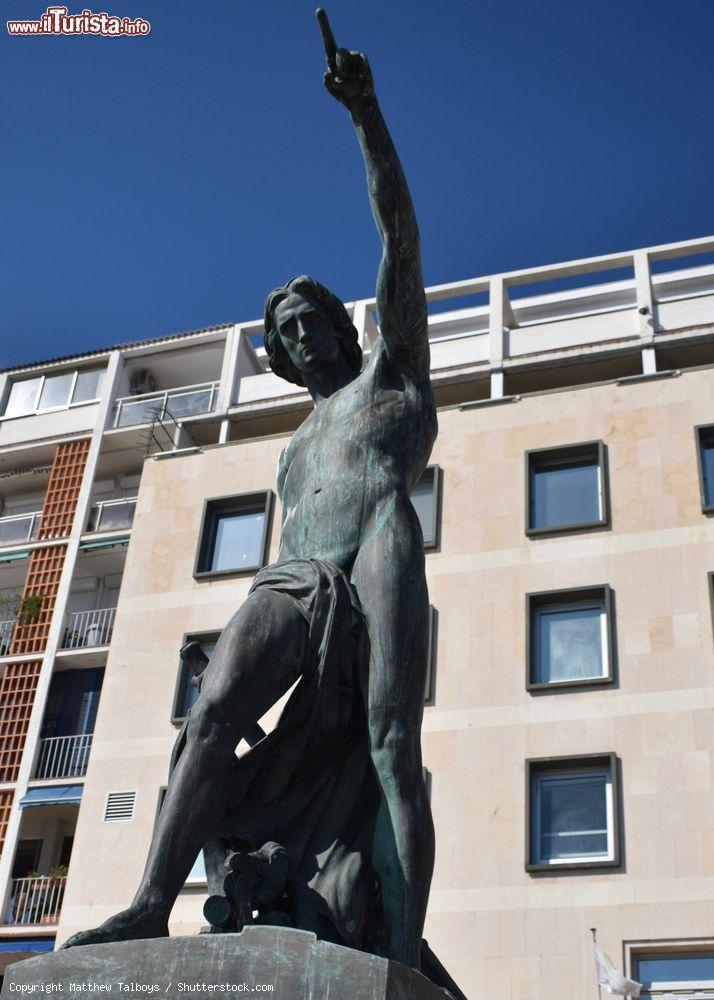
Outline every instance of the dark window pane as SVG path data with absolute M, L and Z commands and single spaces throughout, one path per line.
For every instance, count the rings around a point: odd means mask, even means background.
M 31 413 L 35 411 L 41 378 L 40 377 L 12 383 L 4 416 L 8 417 Z
M 564 462 L 536 462 L 533 467 L 531 482 L 531 527 L 537 529 L 597 522 L 601 519 L 599 468 L 597 458 L 593 457 Z
M 434 508 L 435 500 L 434 477 L 434 469 L 427 469 L 411 493 L 411 500 L 420 522 L 424 538 L 424 545 L 434 544 Z
M 74 371 L 57 375 L 47 376 L 41 394 L 38 409 L 42 410 L 60 406 L 64 406 L 68 403 L 74 375 Z
M 182 688 L 183 696 L 180 708 L 180 719 L 185 717 L 198 699 L 199 692 L 196 686 L 191 683 L 193 677 L 193 673 L 190 666 L 186 665 L 182 668 L 184 671 L 184 677 L 182 683 Z
M 70 862 L 73 847 L 74 835 L 68 835 L 63 837 L 59 858 L 59 866 L 64 866 L 68 867 Z
M 11 874 L 11 878 L 23 878 L 27 877 L 28 873 L 37 871 L 43 840 L 41 839 L 28 839 L 18 841 L 18 844 Z
M 43 721 L 42 738 L 58 737 L 93 733 L 103 680 L 104 668 L 65 670 L 54 675 L 52 679 Z
M 671 954 L 658 956 L 652 955 L 639 957 L 637 961 L 637 978 L 644 983 L 714 982 L 714 954 Z
M 78 403 L 97 399 L 99 396 L 100 384 L 104 371 L 97 369 L 87 371 L 81 370 L 78 372 L 72 402 Z
M 217 514 L 215 521 L 215 534 L 210 571 L 256 568 L 261 562 L 261 546 L 265 513 L 263 509 L 260 512 L 240 512 Z
M 587 607 L 582 606 L 542 608 L 536 610 L 536 639 L 535 682 L 545 683 L 601 677 L 605 675 L 604 636 L 604 610 L 601 604 Z
M 538 848 L 541 861 L 560 860 L 576 857 L 606 857 L 608 849 L 606 790 L 607 778 L 604 773 L 564 776 L 541 776 L 538 782 L 538 800 L 540 837 Z
M 180 669 L 182 673 L 178 698 L 177 713 L 177 718 L 185 718 L 189 711 L 196 702 L 199 696 L 199 690 L 192 682 L 194 672 L 189 662 L 183 662 Z M 210 663 L 218 638 L 217 634 L 215 638 L 201 637 L 196 638 Z M 188 636 L 186 641 L 190 642 L 193 637 Z
M 705 501 L 706 506 L 714 506 L 714 437 L 703 439 L 701 446 Z

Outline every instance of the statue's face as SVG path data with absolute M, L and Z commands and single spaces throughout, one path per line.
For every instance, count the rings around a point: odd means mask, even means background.
M 293 364 L 300 372 L 309 373 L 328 367 L 338 359 L 340 354 L 340 345 L 332 325 L 320 304 L 308 296 L 297 293 L 292 293 L 278 304 L 274 313 L 274 321 L 279 337 Z

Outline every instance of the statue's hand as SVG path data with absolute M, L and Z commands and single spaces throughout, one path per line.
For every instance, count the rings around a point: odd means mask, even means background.
M 324 84 L 329 93 L 351 111 L 363 100 L 374 96 L 374 85 L 371 71 L 367 57 L 363 54 L 337 47 L 326 12 L 319 8 L 316 13 L 323 40 L 327 61 L 328 69 L 324 76 Z

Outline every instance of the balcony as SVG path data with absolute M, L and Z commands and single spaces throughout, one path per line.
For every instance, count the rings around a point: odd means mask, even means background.
M 89 756 L 91 750 L 93 733 L 46 738 L 40 740 L 40 751 L 34 778 L 39 779 L 52 779 L 72 777 L 83 777 L 86 773 Z
M 714 324 L 714 237 L 688 241 L 470 279 L 426 288 L 432 381 L 441 404 L 497 400 L 522 393 L 605 380 L 649 376 L 668 371 L 714 363 L 714 342 L 709 328 Z M 263 321 L 257 320 L 238 324 L 238 367 L 231 395 L 231 417 L 253 419 L 256 413 L 309 407 L 308 392 L 271 372 L 262 343 Z M 378 331 L 374 298 L 345 304 L 366 355 Z
M 110 643 L 114 622 L 116 607 L 71 613 L 68 617 L 61 644 L 61 649 L 73 649 L 108 645 Z
M 58 923 L 67 879 L 66 876 L 35 876 L 11 879 L 11 894 L 6 923 L 12 925 L 53 925 Z
M 114 421 L 114 428 L 127 427 L 150 423 L 156 418 L 163 419 L 168 416 L 178 420 L 197 415 L 211 412 L 215 408 L 219 382 L 210 382 L 117 399 Z
M 138 497 L 132 497 L 98 502 L 91 507 L 86 532 L 96 532 L 115 531 L 130 528 L 133 522 L 136 505 Z
M 40 524 L 41 510 L 29 513 L 7 516 L 0 518 L 0 546 L 6 546 L 26 543 L 36 539 Z

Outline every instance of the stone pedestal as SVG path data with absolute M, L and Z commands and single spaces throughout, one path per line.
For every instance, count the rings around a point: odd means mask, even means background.
M 142 997 L 156 997 L 162 1000 L 189 1000 L 193 997 L 238 998 L 263 995 L 274 1000 L 443 1000 L 449 996 L 420 974 L 395 962 L 318 940 L 314 934 L 294 929 L 251 926 L 239 934 L 203 935 L 87 946 L 52 953 L 18 963 L 7 968 L 1 995 L 2 1000 L 20 997 L 46 997 L 50 989 L 65 999 L 109 994 L 113 1000 L 138 1000 Z

